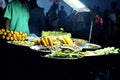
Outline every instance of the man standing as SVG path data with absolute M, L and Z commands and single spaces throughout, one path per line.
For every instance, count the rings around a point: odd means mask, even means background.
M 66 20 L 67 14 L 65 10 L 64 11 L 64 6 L 62 5 L 61 4 L 60 9 L 58 12 L 58 26 L 61 27 L 65 27 Z
M 29 9 L 27 4 L 27 0 L 13 0 L 9 3 L 8 4 L 6 8 L 6 10 L 4 16 L 6 19 L 7 17 L 6 24 L 6 30 L 21 31 L 21 32 L 29 34 L 29 30 L 28 23 L 30 17 L 29 13 Z

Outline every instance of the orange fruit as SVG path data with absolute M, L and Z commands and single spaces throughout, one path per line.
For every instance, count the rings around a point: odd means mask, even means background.
M 7 35 L 7 33 L 5 32 L 2 34 Z
M 2 32 L 5 32 L 5 29 L 1 29 Z
M 20 30 L 19 34 L 23 34 Z
M 15 38 L 11 37 L 10 36 L 10 40 L 13 40 Z
M 15 33 L 13 32 L 15 31 L 10 31 L 11 34 Z
M 2 33 L 4 32 L 0 31 L 0 35 L 4 34 Z
M 5 36 L 3 34 L 2 39 L 5 39 Z
M 7 30 L 5 31 L 8 33 L 11 31 Z
M 8 40 L 11 38 L 7 37 L 5 38 Z

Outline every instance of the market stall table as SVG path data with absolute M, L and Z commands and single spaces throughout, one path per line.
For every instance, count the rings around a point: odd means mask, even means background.
M 56 76 L 57 77 L 59 78 L 57 80 L 61 79 L 64 80 L 69 79 L 69 78 L 74 80 L 80 78 L 78 79 L 85 80 L 90 80 L 91 78 L 95 78 L 96 76 L 106 79 L 104 80 L 109 80 L 111 72 L 110 73 L 112 67 L 116 67 L 119 71 L 119 65 L 120 55 L 118 54 L 103 55 L 97 56 L 90 56 L 82 57 L 78 59 L 58 59 L 46 58 L 41 56 L 39 51 L 35 51 L 30 49 L 29 47 L 23 46 L 13 45 L 15 44 L 2 43 L 0 48 L 2 52 L 6 54 L 7 57 L 8 55 L 8 76 L 12 77 L 13 79 L 13 77 L 18 80 L 21 79 L 33 79 L 31 80 L 37 79 L 35 80 L 42 79 L 51 79 L 56 80 Z M 101 73 L 103 69 L 104 72 L 102 77 L 97 73 Z M 12 75 L 11 72 L 14 72 Z M 91 73 L 92 71 L 92 75 Z

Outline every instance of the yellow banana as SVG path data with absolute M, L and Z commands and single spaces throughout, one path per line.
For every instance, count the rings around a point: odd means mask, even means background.
M 41 40 L 44 46 L 48 46 L 47 45 L 44 39 L 42 37 Z
M 47 37 L 44 37 L 44 41 L 45 40 L 47 46 L 49 46 L 49 43 Z
M 53 42 L 51 38 L 48 36 L 47 38 L 50 45 L 51 46 L 53 46 Z
M 68 38 L 67 39 L 67 40 L 69 44 L 73 44 L 73 43 L 72 39 Z
M 67 44 L 66 40 L 64 38 L 60 41 L 64 44 Z

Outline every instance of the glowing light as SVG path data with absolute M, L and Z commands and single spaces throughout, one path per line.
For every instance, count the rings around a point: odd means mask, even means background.
M 78 0 L 62 0 L 71 7 L 78 12 L 89 12 L 91 10 L 83 4 L 83 3 Z

